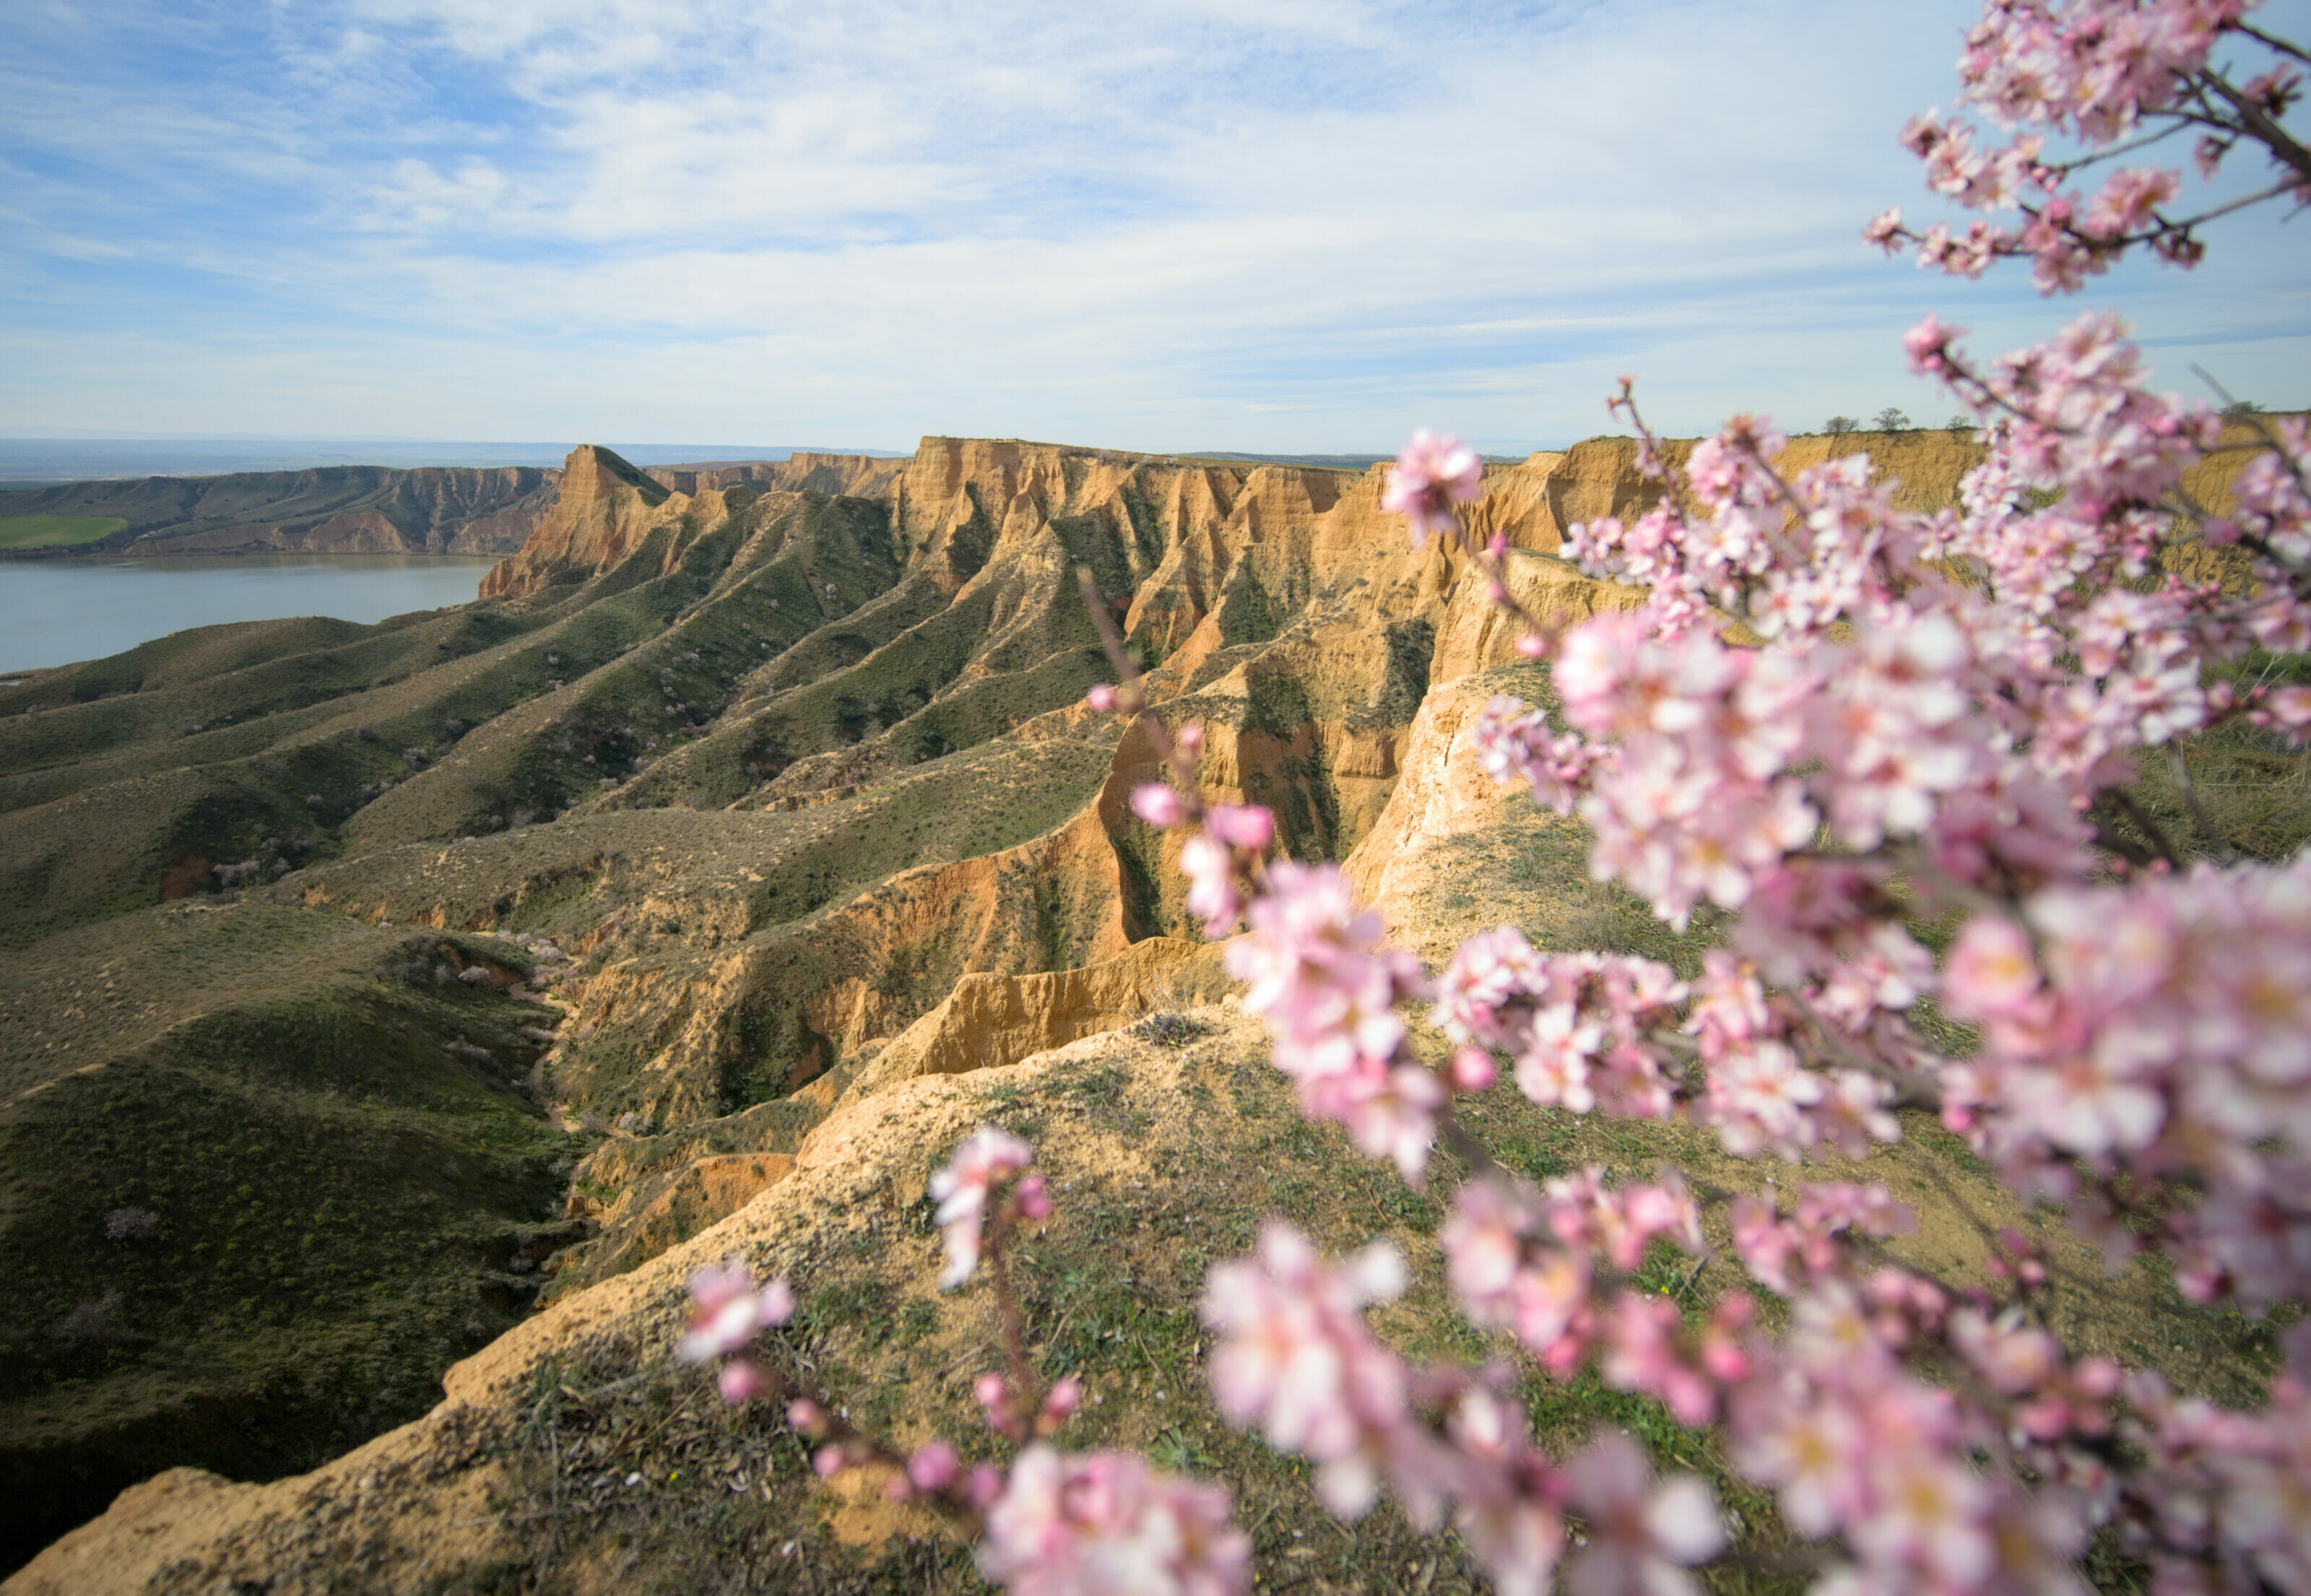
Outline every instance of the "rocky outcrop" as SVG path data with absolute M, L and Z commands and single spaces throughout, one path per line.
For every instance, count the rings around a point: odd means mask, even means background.
M 1123 612 L 1127 632 L 1161 655 L 1267 632 L 1313 592 L 1362 580 L 1374 588 L 1400 586 L 1407 573 L 1435 568 L 1412 586 L 1439 600 L 1460 567 L 1453 556 L 1410 550 L 1398 519 L 1378 509 L 1383 471 L 1159 459 L 1020 440 L 926 437 L 910 460 L 800 453 L 785 461 L 643 472 L 591 445 L 571 454 L 560 500 L 521 552 L 488 577 L 485 597 L 534 592 L 559 571 L 598 571 L 637 545 L 643 531 L 686 508 L 666 500 L 729 486 L 864 498 L 884 505 L 908 563 L 957 597 L 1000 555 L 1046 559 L 1066 578 L 1087 556 Z M 1478 525 L 1521 547 L 1554 550 L 1558 537 L 1548 484 L 1565 457 L 1549 452 L 1489 471 Z M 1199 641 L 1196 629 L 1225 608 L 1219 631 Z
M 1522 624 L 1511 611 L 1491 603 L 1487 581 L 1471 575 L 1458 584 L 1438 629 L 1429 677 L 1432 686 L 1487 667 L 1516 662 Z M 1589 578 L 1561 558 L 1512 549 L 1504 565 L 1510 594 L 1522 611 L 1544 622 L 1570 625 L 1605 611 L 1635 608 L 1645 600 L 1644 589 Z
M 966 973 L 938 1005 L 892 1039 L 869 1042 L 837 1069 L 778 1101 L 659 1136 L 612 1138 L 583 1162 L 573 1177 L 570 1214 L 599 1228 L 597 1237 L 555 1258 L 555 1295 L 597 1284 L 636 1267 L 737 1211 L 807 1161 L 824 1160 L 815 1145 L 826 1117 L 859 1101 L 918 1077 L 1000 1068 L 1082 1039 L 1137 1025 L 1150 1016 L 1173 1016 L 1220 999 L 1232 988 L 1214 944 L 1156 938 L 1133 945 L 1114 957 L 1075 969 L 1025 975 Z
M 798 450 L 784 460 L 649 468 L 646 475 L 674 492 L 688 494 L 743 484 L 765 492 L 808 492 L 843 496 L 879 498 L 887 493 L 909 463 L 903 458 Z
M 1435 855 L 1452 838 L 1491 824 L 1509 806 L 1527 803 L 1523 797 L 1495 784 L 1485 772 L 1467 733 L 1492 693 L 1471 677 L 1465 676 L 1431 688 L 1409 733 L 1400 780 L 1378 822 L 1343 863 L 1343 871 L 1360 901 L 1377 909 L 1391 925 L 1407 924 L 1412 902 L 1449 865 Z
M 1149 1013 L 1192 1007 L 1217 999 L 1229 984 L 1210 944 L 1155 937 L 1134 945 L 1114 958 L 1077 969 L 1023 976 L 976 974 L 964 976 L 939 1005 L 891 1041 L 847 1088 L 842 1101 L 853 1101 L 911 1078 L 1007 1066 L 1088 1035 L 1128 1026 Z
M 658 510 L 670 498 L 670 491 L 607 449 L 586 444 L 573 450 L 565 463 L 553 506 L 517 553 L 485 575 L 480 597 L 490 597 L 533 592 L 559 570 L 597 570 L 617 562 L 641 542 Z

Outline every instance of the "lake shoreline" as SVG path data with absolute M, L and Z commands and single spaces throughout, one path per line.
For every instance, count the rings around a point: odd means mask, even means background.
M 0 675 L 20 676 L 104 658 L 182 631 L 238 623 L 322 616 L 367 626 L 397 615 L 475 602 L 482 579 L 497 556 L 457 554 L 250 553 L 150 555 L 83 553 L 20 562 L 0 570 Z

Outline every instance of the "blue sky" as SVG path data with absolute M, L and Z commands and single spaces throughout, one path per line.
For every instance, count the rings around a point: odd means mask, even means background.
M 1896 133 L 1912 112 L 1951 101 L 1965 0 L 1635 0 L 1400 5 L 1286 0 L 1150 0 L 1137 5 L 673 0 L 13 0 L 0 72 L 0 430 L 842 443 L 906 448 L 922 432 L 1027 436 L 1145 449 L 1389 450 L 1416 423 L 1452 429 L 1504 452 L 1605 431 L 1601 396 L 1627 370 L 1660 423 L 1689 433 L 1748 407 L 1802 425 L 1893 403 L 1937 419 L 1950 406 L 1904 372 L 1899 332 L 1929 310 L 1972 328 L 1983 353 L 2039 337 L 2086 304 L 2124 308 L 2171 388 L 2195 361 L 2268 403 L 2311 403 L 2311 300 L 2298 266 L 2304 226 L 2265 210 L 2216 227 L 2199 272 L 2130 266 L 2076 301 L 2042 302 L 2018 269 L 1967 284 L 1880 257 L 1857 235 L 1886 205 L 1934 214 Z M 2301 38 L 2311 0 L 2283 0 L 2263 21 Z

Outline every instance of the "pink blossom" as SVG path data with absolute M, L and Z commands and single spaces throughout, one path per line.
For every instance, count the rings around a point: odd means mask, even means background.
M 1190 884 L 1183 902 L 1189 913 L 1201 922 L 1208 938 L 1228 936 L 1242 915 L 1244 904 L 1236 885 L 1236 864 L 1233 850 L 1208 833 L 1200 831 L 1188 838 L 1182 847 L 1180 865 Z
M 709 1266 L 693 1271 L 687 1285 L 695 1306 L 689 1329 L 677 1347 L 676 1356 L 685 1362 L 700 1362 L 743 1349 L 761 1330 L 786 1324 L 795 1308 L 795 1297 L 787 1281 L 781 1278 L 757 1290 L 746 1264 L 735 1255 L 719 1266 Z
M 1000 1432 L 1008 1432 L 1016 1428 L 1018 1414 L 1009 1382 L 1003 1374 L 991 1371 L 981 1374 L 973 1385 L 973 1393 L 990 1426 Z
M 1912 371 L 1923 375 L 1940 373 L 1947 364 L 1946 352 L 1950 344 L 1966 335 L 1966 329 L 1943 327 L 1936 318 L 1930 315 L 1905 336 L 1905 343 Z
M 1510 695 L 1498 695 L 1490 700 L 1470 728 L 1470 740 L 1487 775 L 1501 784 L 1522 778 L 1530 786 L 1536 801 L 1568 815 L 1579 795 L 1587 789 L 1593 771 L 1610 763 L 1610 748 L 1574 734 L 1553 733 L 1545 717 Z
M 1410 955 L 1382 946 L 1380 917 L 1356 904 L 1338 868 L 1278 860 L 1268 868 L 1269 894 L 1250 906 L 1251 935 L 1230 944 L 1224 957 L 1229 972 L 1249 984 L 1243 1007 L 1268 1020 L 1275 1034 L 1274 1061 L 1295 1080 L 1307 1112 L 1346 1121 L 1365 1151 L 1390 1153 L 1410 1175 L 1418 1173 L 1445 1094 L 1426 1070 L 1399 1073 L 1397 1053 L 1407 1033 L 1395 1005 L 1427 994 L 1427 981 Z
M 1261 1232 L 1257 1260 L 1217 1265 L 1208 1275 L 1202 1317 L 1216 1337 L 1209 1366 L 1214 1395 L 1223 1414 L 1237 1424 L 1257 1425 L 1278 1450 L 1304 1453 L 1318 1464 L 1318 1490 L 1336 1513 L 1358 1516 L 1375 1500 L 1383 1467 L 1422 1449 L 1418 1433 L 1410 1421 L 1407 1374 L 1399 1359 L 1372 1339 L 1361 1318 L 1364 1305 L 1393 1298 L 1404 1289 L 1404 1266 L 1393 1248 L 1377 1242 L 1343 1266 L 1323 1264 L 1301 1232 L 1280 1220 L 1270 1220 Z
M 1643 1392 L 1661 1401 L 1679 1424 L 1696 1427 L 1708 1424 L 1715 1415 L 1717 1393 L 1714 1381 L 1687 1360 L 1680 1335 L 1680 1315 L 1673 1301 L 1627 1289 L 1615 1300 L 1612 1312 L 1603 1321 L 1606 1348 L 1601 1372 L 1607 1383 L 1621 1390 Z
M 1522 933 L 1513 926 L 1503 926 L 1472 934 L 1455 951 L 1438 985 L 1437 999 L 1429 1020 L 1455 1042 L 1511 1046 L 1529 1019 L 1534 1001 L 1549 991 L 1549 970 Z
M 1205 824 L 1208 833 L 1231 847 L 1255 854 L 1269 847 L 1274 836 L 1273 814 L 1263 807 L 1225 805 L 1213 805 L 1207 814 Z
M 1024 1172 L 1032 1161 L 1033 1147 L 1015 1135 L 990 1125 L 983 1125 L 959 1146 L 948 1164 L 929 1177 L 929 1192 L 937 1204 L 934 1217 L 942 1228 L 946 1262 L 939 1280 L 941 1289 L 951 1289 L 966 1282 L 976 1270 L 981 1251 L 985 1208 L 990 1192 L 996 1186 Z
M 2311 686 L 2297 685 L 2280 688 L 2270 693 L 2252 718 L 2257 725 L 2288 732 L 2299 740 L 2311 729 Z
M 1051 1434 L 1062 1426 L 1080 1405 L 1082 1391 L 1080 1382 L 1072 1376 L 1057 1382 L 1047 1394 L 1037 1425 L 1038 1434 Z
M 736 1358 L 725 1363 L 718 1372 L 717 1380 L 718 1391 L 725 1400 L 736 1405 L 745 1404 L 775 1389 L 776 1382 L 771 1373 L 751 1359 Z
M 1596 1095 L 1588 1084 L 1590 1061 L 1603 1040 L 1603 1027 L 1594 1023 L 1578 1023 L 1573 1004 L 1554 1004 L 1533 1014 L 1526 1028 L 1524 1043 L 1517 1056 L 1515 1069 L 1519 1089 L 1537 1104 L 1562 1106 L 1576 1113 L 1586 1113 L 1596 1105 Z
M 1086 691 L 1086 699 L 1088 707 L 1100 713 L 1112 713 L 1116 710 L 1119 701 L 1117 690 L 1112 685 L 1103 683 L 1094 685 Z
M 1570 1596 L 1687 1596 L 1697 1589 L 1684 1568 L 1711 1559 L 1725 1544 L 1725 1533 L 1708 1487 L 1694 1476 L 1678 1475 L 1656 1487 L 1637 1445 L 1620 1432 L 1606 1432 L 1566 1466 L 1570 1507 L 1582 1515 L 1588 1531 L 1588 1546 L 1568 1565 L 1565 1586 Z
M 1802 1068 L 1794 1051 L 1782 1042 L 1763 1039 L 1743 1051 L 1729 1053 L 1716 1061 L 1709 1076 L 1707 1113 L 1727 1151 L 1747 1158 L 1768 1151 L 1794 1163 L 1816 1137 L 1809 1109 L 1823 1098 L 1826 1089 L 1820 1077 Z
M 1144 822 L 1160 830 L 1176 825 L 1185 817 L 1187 807 L 1185 799 L 1176 789 L 1166 783 L 1144 783 L 1133 789 L 1129 800 L 1131 810 Z
M 935 1440 L 918 1451 L 909 1459 L 905 1470 L 906 1479 L 917 1490 L 930 1492 L 945 1490 L 963 1477 L 960 1461 L 954 1448 L 943 1440 Z
M 1455 1049 L 1445 1079 L 1465 1090 L 1508 1057 L 1528 1097 L 1585 1112 L 1690 1117 L 1741 1156 L 1863 1155 L 1900 1134 L 1895 1104 L 1932 1101 L 2023 1201 L 2052 1201 L 2113 1260 L 2162 1245 L 2188 1295 L 2258 1313 L 2311 1288 L 2311 863 L 2140 868 L 2097 851 L 2137 755 L 2238 714 L 2275 731 L 2311 731 L 2311 692 L 2231 685 L 2247 650 L 2311 651 L 2311 427 L 2278 417 L 2232 481 L 2236 507 L 2202 528 L 2246 579 L 2186 576 L 2172 508 L 2224 434 L 2207 406 L 2159 397 L 2115 317 L 2086 315 L 2041 345 L 1978 365 L 1938 321 L 1913 329 L 1907 353 L 1980 422 L 1984 457 L 1946 509 L 1907 513 L 1858 455 L 1784 475 L 1772 424 L 1743 415 L 1679 458 L 1644 434 L 1635 458 L 1659 501 L 1567 528 L 1565 557 L 1650 592 L 1648 605 L 1552 632 L 1556 716 L 1499 698 L 1471 728 L 1487 772 L 1587 824 L 1593 867 L 1679 927 L 1705 903 L 1739 914 L 1692 991 L 1644 962 L 1539 952 L 1508 928 L 1471 938 L 1446 967 L 1430 1017 Z M 2139 1380 L 2119 1410 L 2115 1365 L 2075 1358 L 2016 1311 L 2047 1285 L 2045 1260 L 2012 1247 L 1966 1300 L 1884 1260 L 1875 1243 L 1913 1222 L 1881 1187 L 1808 1185 L 1785 1214 L 1756 1197 L 1731 1203 L 1733 1249 L 1753 1277 L 1790 1300 L 1786 1332 L 1773 1334 L 1736 1297 L 1704 1328 L 1625 1281 L 1656 1239 L 1699 1248 L 1699 1209 L 1672 1182 L 1614 1190 L 1595 1170 L 1537 1190 L 1504 1177 L 1467 1182 L 1440 1234 L 1449 1286 L 1475 1325 L 1508 1330 L 1555 1374 L 1587 1365 L 1696 1423 L 1722 1412 L 1736 1466 L 1776 1491 L 1791 1528 L 1838 1542 L 1828 1590 L 2071 1591 L 2090 1526 L 2155 1565 L 2161 1590 L 2311 1587 L 2311 1402 L 2285 1377 L 2254 1414 L 2178 1401 Z M 2007 133 L 1930 114 L 1904 131 L 1935 190 L 1961 206 L 2021 216 L 1909 229 L 1889 212 L 1865 236 L 1966 275 L 2019 253 L 2048 292 L 2080 286 L 2141 241 L 2186 266 L 2200 247 L 2170 215 L 2176 174 L 2123 170 L 2090 195 L 2070 191 L 2066 160 L 2233 103 L 2215 44 L 2250 48 L 2245 0 L 1989 0 L 1966 49 L 1967 100 Z M 1269 1327 L 1264 1365 L 1222 1337 L 1234 1401 L 1265 1424 L 1287 1382 L 1286 1421 L 1335 1501 L 1359 1509 L 1388 1478 L 1417 1517 L 1451 1496 L 1472 1553 L 1534 1589 L 1557 1555 L 1561 1508 L 1592 1516 L 1592 1552 L 1566 1571 L 1572 1591 L 1676 1586 L 1686 1577 L 1642 1532 L 1643 1460 L 1611 1487 L 1532 1465 L 1519 1426 L 1480 1377 L 1405 1368 L 1347 1317 L 1286 1323 L 1313 1266 L 1249 1318 Z M 1420 985 L 1352 903 L 1286 862 L 1237 954 L 1306 1105 L 1417 1173 L 1444 1086 L 1413 1064 L 1395 1007 Z M 1945 1058 L 1911 1013 L 1929 995 L 1980 1028 L 1974 1057 Z M 2291 68 L 2249 80 L 2238 95 L 2280 116 L 2301 92 Z M 1956 911 L 1970 918 L 1940 971 L 1912 928 Z M 1414 536 L 1453 528 L 1449 494 L 1431 493 Z M 2137 1192 L 2186 1191 L 2149 1235 Z M 2307 1330 L 2283 1341 L 2292 1365 L 2311 1362 Z M 2243 133 L 2201 149 L 2211 170 Z M 1446 1484 L 1409 1485 L 1415 1458 Z
M 1445 1083 L 1452 1091 L 1461 1093 L 1478 1093 L 1488 1089 L 1498 1078 L 1497 1066 L 1483 1048 L 1463 1047 L 1455 1051 L 1449 1061 L 1445 1074 Z
M 1961 1017 L 1985 1017 L 2012 1014 L 2038 990 L 2041 981 L 2028 935 L 2011 921 L 1995 914 L 1980 916 L 1968 922 L 1950 953 L 1944 972 L 1945 993 L 1952 1012 Z
M 1226 1596 L 1251 1588 L 1250 1539 L 1230 1522 L 1228 1493 L 1223 1487 L 1185 1480 L 1153 1470 L 1138 1454 L 1112 1452 L 1069 1455 L 1039 1442 L 1020 1452 L 999 1496 L 987 1507 L 986 1537 L 975 1556 L 981 1574 L 1020 1596 Z
M 1864 1469 L 1872 1446 L 1862 1410 L 1841 1393 L 1813 1391 L 1793 1373 L 1783 1379 L 1747 1390 L 1736 1412 L 1737 1462 L 1748 1475 L 1775 1487 L 1781 1513 L 1800 1534 L 1814 1539 L 1825 1538 L 1865 1511 Z
M 1381 501 L 1382 510 L 1408 516 L 1413 545 L 1421 548 L 1429 536 L 1447 536 L 1458 528 L 1454 505 L 1474 501 L 1482 492 L 1483 460 L 1457 437 L 1435 435 L 1420 428 L 1387 473 Z
M 1580 1320 L 1592 1278 L 1586 1255 L 1558 1243 L 1548 1225 L 1546 1210 L 1536 1194 L 1521 1182 L 1512 1186 L 1496 1180 L 1472 1180 L 1463 1185 L 1438 1238 L 1447 1259 L 1447 1278 L 1471 1322 L 1484 1328 L 1506 1327 L 1528 1347 L 1545 1357 L 1559 1350 Z M 1565 1349 L 1566 1356 L 1577 1356 L 1578 1347 Z
M 2081 223 L 2085 232 L 2105 238 L 2116 238 L 2137 231 L 2154 222 L 2156 207 L 2172 200 L 2181 192 L 2181 179 L 2176 172 L 2150 169 L 2127 169 L 2112 173 Z
M 1415 1064 L 1397 1064 L 1382 1076 L 1361 1074 L 1308 1087 L 1304 1095 L 1311 1112 L 1341 1121 L 1356 1148 L 1369 1156 L 1390 1158 L 1407 1184 L 1418 1186 L 1435 1137 L 1436 1121 L 1449 1097 L 1445 1084 L 1431 1070 Z

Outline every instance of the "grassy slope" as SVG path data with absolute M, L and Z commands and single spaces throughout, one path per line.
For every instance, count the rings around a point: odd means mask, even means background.
M 77 545 L 96 541 L 127 527 L 127 520 L 117 518 L 42 514 L 39 515 L 0 516 L 0 548 L 17 549 Z
M 514 1085 L 537 1049 L 517 1030 L 543 1014 L 433 972 L 484 955 L 510 973 L 524 961 L 490 941 L 410 948 L 406 935 L 262 904 L 152 910 L 49 939 L 1 968 L 0 1272 L 11 1283 L 0 1306 L 0 1555 L 16 1561 L 166 1459 L 247 1478 L 306 1467 L 438 1401 L 440 1371 L 517 1317 L 536 1278 L 506 1267 L 552 1244 L 561 1172 L 583 1147 L 551 1128 Z M 107 1217 L 129 1208 L 153 1216 L 152 1234 L 109 1238 Z M 454 1041 L 491 1055 L 449 1053 Z
M 1379 1335 L 1417 1360 L 1501 1361 L 1549 1450 L 1563 1454 L 1600 1425 L 1629 1429 L 1663 1466 L 1699 1470 L 1740 1515 L 1739 1548 L 1763 1565 L 1708 1568 L 1702 1587 L 1725 1595 L 1802 1591 L 1810 1577 L 1771 1568 L 1790 1540 L 1767 1499 L 1731 1478 L 1722 1442 L 1589 1376 L 1551 1380 L 1501 1337 L 1477 1337 L 1451 1311 L 1435 1234 L 1464 1169 L 1441 1155 L 1423 1192 L 1298 1115 L 1288 1084 L 1268 1063 L 1259 1025 L 1211 1008 L 1093 1039 L 1016 1067 L 911 1085 L 845 1120 L 863 1149 L 732 1218 L 697 1253 L 739 1249 L 761 1273 L 789 1276 L 802 1307 L 772 1348 L 861 1423 L 908 1447 L 944 1434 L 972 1458 L 993 1450 L 971 1395 L 973 1379 L 998 1360 L 999 1333 L 985 1285 L 937 1291 L 938 1241 L 921 1180 L 973 1124 L 998 1122 L 1035 1139 L 1059 1207 L 1016 1255 L 1029 1355 L 1047 1376 L 1077 1375 L 1086 1391 L 1066 1444 L 1141 1448 L 1162 1465 L 1226 1483 L 1264 1589 L 1473 1592 L 1485 1588 L 1453 1536 L 1419 1534 L 1391 1502 L 1353 1523 L 1333 1519 L 1317 1500 L 1308 1470 L 1223 1421 L 1210 1400 L 1198 1305 L 1212 1266 L 1249 1250 L 1265 1217 L 1280 1213 L 1335 1256 L 1384 1236 L 1407 1256 L 1410 1289 L 1373 1316 Z M 965 1544 L 935 1519 L 885 1505 L 877 1477 L 822 1486 L 803 1446 L 765 1406 L 732 1409 L 702 1371 L 672 1361 L 684 1259 L 651 1276 L 647 1297 L 571 1328 L 451 1443 L 441 1467 L 497 1514 L 435 1564 L 449 1588 L 678 1590 L 760 1586 L 810 1593 L 980 1591 Z M 2236 1398 L 2271 1350 L 2232 1321 L 2191 1310 L 2148 1270 L 2108 1285 L 2090 1260 L 2057 1250 L 2058 1321 L 2077 1343 L 2164 1366 L 2185 1384 Z M 1469 1118 L 1502 1162 L 1535 1180 L 1600 1164 L 1616 1180 L 1641 1179 L 1670 1156 L 1707 1182 L 1741 1176 L 1695 1134 L 1585 1121 L 1530 1104 L 1505 1085 L 1471 1101 Z M 2017 1212 L 1962 1149 L 1915 1125 L 1911 1146 L 1833 1176 L 1889 1179 L 1906 1198 L 1938 1200 L 1943 1223 L 1890 1246 L 1893 1256 L 1948 1271 L 1948 1238 L 1978 1222 L 2048 1232 L 2058 1219 Z M 205 1574 L 261 1572 L 297 1581 L 395 1539 L 380 1526 L 311 1516 L 228 1550 Z M 1722 1259 L 1700 1272 L 1663 1249 L 1639 1273 L 1697 1321 L 1737 1277 Z M 399 1495 L 406 1525 L 427 1524 L 426 1487 Z M 1712 1240 L 1725 1242 L 1722 1196 L 1708 1201 Z M 1478 843 L 1505 852 L 1526 833 L 1512 826 Z M 2126 1571 L 2106 1563 L 2096 1572 L 2123 1588 Z

